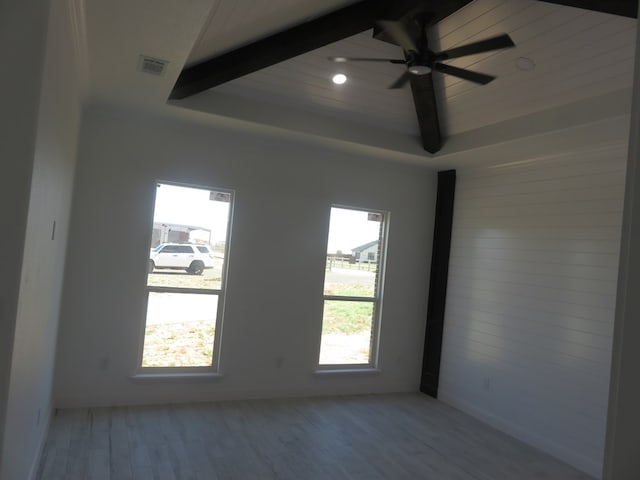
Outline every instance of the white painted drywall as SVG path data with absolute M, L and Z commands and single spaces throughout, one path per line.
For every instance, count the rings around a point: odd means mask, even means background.
M 439 398 L 598 477 L 603 459 L 611 352 L 626 159 L 626 132 L 623 128 L 618 142 L 576 153 L 566 152 L 540 158 L 528 158 L 526 153 L 496 160 L 494 165 L 458 170 Z M 601 125 L 583 127 L 585 141 L 596 134 Z
M 640 478 L 640 383 L 638 379 L 638 366 L 640 362 L 640 297 L 640 252 L 637 248 L 640 244 L 640 48 L 640 31 L 636 44 L 635 84 L 632 105 L 631 121 L 622 236 L 614 337 L 606 449 L 605 453 L 604 478 L 608 480 L 632 480 Z
M 419 384 L 435 195 L 435 173 L 424 169 L 360 156 L 308 143 L 254 135 L 93 105 L 88 109 L 83 120 L 61 320 L 55 390 L 58 406 L 75 406 L 150 403 L 235 398 L 401 391 L 416 391 Z M 144 318 L 146 270 L 156 179 L 236 190 L 221 357 L 222 378 L 212 382 L 134 382 L 129 378 L 135 370 Z M 380 351 L 380 373 L 371 375 L 313 375 L 319 347 L 325 255 L 330 206 L 334 203 L 391 211 Z
M 0 130 L 2 137 L 0 144 L 0 163 L 3 171 L 0 177 L 0 218 L 3 229 L 0 263 L 2 270 L 0 277 L 0 469 L 4 466 L 3 444 L 8 398 L 14 335 L 15 331 L 23 247 L 25 236 L 31 175 L 35 145 L 40 87 L 45 54 L 44 50 L 48 1 L 44 0 L 30 2 L 14 1 L 0 3 L 0 58 L 19 74 L 0 74 L 0 88 L 3 92 L 3 106 L 0 110 Z M 28 30 L 25 25 L 32 26 Z
M 13 198 L 3 198 L 1 208 L 14 209 L 3 228 L 2 282 L 12 280 L 19 285 L 19 291 L 2 289 L 3 294 L 12 293 L 17 304 L 7 322 L 3 319 L 1 337 L 10 343 L 11 362 L 7 382 L 0 382 L 7 390 L 6 419 L 1 433 L 4 438 L 0 474 L 2 480 L 30 479 L 35 471 L 46 434 L 52 405 L 51 394 L 52 390 L 56 340 L 75 159 L 80 113 L 77 78 L 67 1 L 52 1 L 49 15 L 47 2 L 13 2 L 22 5 L 28 3 L 33 10 L 23 17 L 12 18 L 12 26 L 26 32 L 20 41 L 29 43 L 35 38 L 34 52 L 14 66 L 16 79 L 20 83 L 4 98 L 11 103 L 17 98 L 15 117 L 29 116 L 29 123 L 3 126 L 3 143 L 22 141 L 5 158 L 11 162 L 19 163 L 23 171 L 20 176 L 7 175 L 20 193 Z M 14 229 L 22 228 L 22 238 L 6 244 L 6 234 L 11 236 Z M 56 235 L 52 241 L 52 223 L 56 220 Z M 45 63 L 42 74 L 37 68 L 37 62 Z M 8 45 L 14 50 L 18 38 Z M 4 328 L 13 330 L 4 337 Z M 16 113 L 24 107 L 28 112 Z M 42 75 L 42 85 L 37 79 Z

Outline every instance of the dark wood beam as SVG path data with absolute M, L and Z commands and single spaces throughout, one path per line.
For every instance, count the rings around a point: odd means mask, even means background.
M 379 0 L 364 0 L 355 4 L 301 24 L 183 70 L 178 79 L 170 95 L 171 99 L 184 98 L 259 70 L 364 31 L 372 27 L 378 13 Z
M 423 148 L 428 152 L 434 154 L 440 150 L 442 146 L 442 140 L 438 110 L 433 78 L 433 74 L 430 73 L 422 75 L 410 75 L 410 82 L 415 109 L 419 125 Z M 426 37 L 422 39 L 424 44 L 420 45 L 420 48 L 427 50 L 429 47 Z
M 383 19 L 401 21 L 418 12 L 428 13 L 429 25 L 434 24 L 453 13 L 472 0 L 362 0 L 354 4 L 285 30 L 183 70 L 178 79 L 170 95 L 170 99 L 181 99 L 302 54 L 373 28 L 376 20 Z
M 544 2 L 574 7 L 607 13 L 633 18 L 637 18 L 638 14 L 638 0 L 539 0 Z
M 456 170 L 438 171 L 438 181 L 436 203 L 429 291 L 427 314 L 427 318 L 420 391 L 437 399 L 439 380 L 445 311 L 448 275 L 454 205 L 456 177 Z
M 422 140 L 423 148 L 430 153 L 436 153 L 441 149 L 442 143 L 439 120 L 438 110 L 433 82 L 433 75 L 431 73 L 423 75 L 411 75 L 410 82 L 416 112 Z

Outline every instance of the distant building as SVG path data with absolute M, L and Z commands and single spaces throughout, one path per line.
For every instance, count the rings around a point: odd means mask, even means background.
M 352 254 L 357 262 L 369 262 L 373 263 L 378 261 L 379 251 L 379 240 L 375 240 L 359 246 L 352 249 Z
M 154 222 L 153 228 L 151 249 L 152 248 L 162 243 L 189 243 L 210 244 L 211 234 L 210 229 L 192 225 L 176 224 L 164 222 Z

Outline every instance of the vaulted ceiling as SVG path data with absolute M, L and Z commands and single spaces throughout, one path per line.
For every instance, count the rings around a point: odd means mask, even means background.
M 368 137 L 393 149 L 414 155 L 427 155 L 420 146 L 418 124 L 409 86 L 401 89 L 387 88 L 404 70 L 404 66 L 388 63 L 330 63 L 328 56 L 403 58 L 401 47 L 372 38 L 371 30 L 362 31 L 244 75 L 230 74 L 230 80 L 182 99 L 167 100 L 184 79 L 183 71 L 256 42 L 256 64 L 269 63 L 271 52 L 260 48 L 271 35 L 308 21 L 311 25 L 331 12 L 357 7 L 363 1 L 326 0 L 322 2 L 304 0 L 194 0 L 178 2 L 171 0 L 114 1 L 85 3 L 90 95 L 96 99 L 155 109 L 190 111 L 222 121 L 226 119 L 294 132 L 336 138 L 342 141 L 366 143 Z M 439 73 L 432 73 L 443 138 L 449 137 L 565 105 L 629 89 L 632 85 L 635 44 L 637 3 L 633 1 L 560 2 L 612 9 L 618 15 L 535 0 L 492 0 L 424 2 L 450 4 L 453 13 L 428 28 L 429 45 L 432 50 L 444 50 L 508 32 L 517 47 L 464 57 L 446 63 L 497 76 L 496 81 L 484 86 Z M 142 73 L 136 67 L 141 54 L 170 61 L 168 70 L 161 78 Z M 346 74 L 349 80 L 343 85 L 332 84 L 331 77 L 338 72 Z M 348 28 L 334 35 L 343 37 Z M 346 128 L 355 133 L 350 136 L 344 133 Z

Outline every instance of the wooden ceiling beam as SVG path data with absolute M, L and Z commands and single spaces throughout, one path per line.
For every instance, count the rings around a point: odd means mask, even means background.
M 417 12 L 428 12 L 429 24 L 434 24 L 453 13 L 472 0 L 362 0 L 356 3 L 267 37 L 185 69 L 181 73 L 170 95 L 170 99 L 181 99 L 275 64 L 373 28 L 376 21 L 380 19 L 400 21 Z
M 280 32 L 183 70 L 178 79 L 170 95 L 170 99 L 181 99 L 259 70 L 366 30 L 374 23 L 379 0 L 363 0 L 355 4 Z
M 440 125 L 432 73 L 422 75 L 411 75 L 410 82 L 416 113 L 420 130 L 422 144 L 424 149 L 428 152 L 434 154 L 440 150 L 442 146 L 442 138 L 440 130 Z

